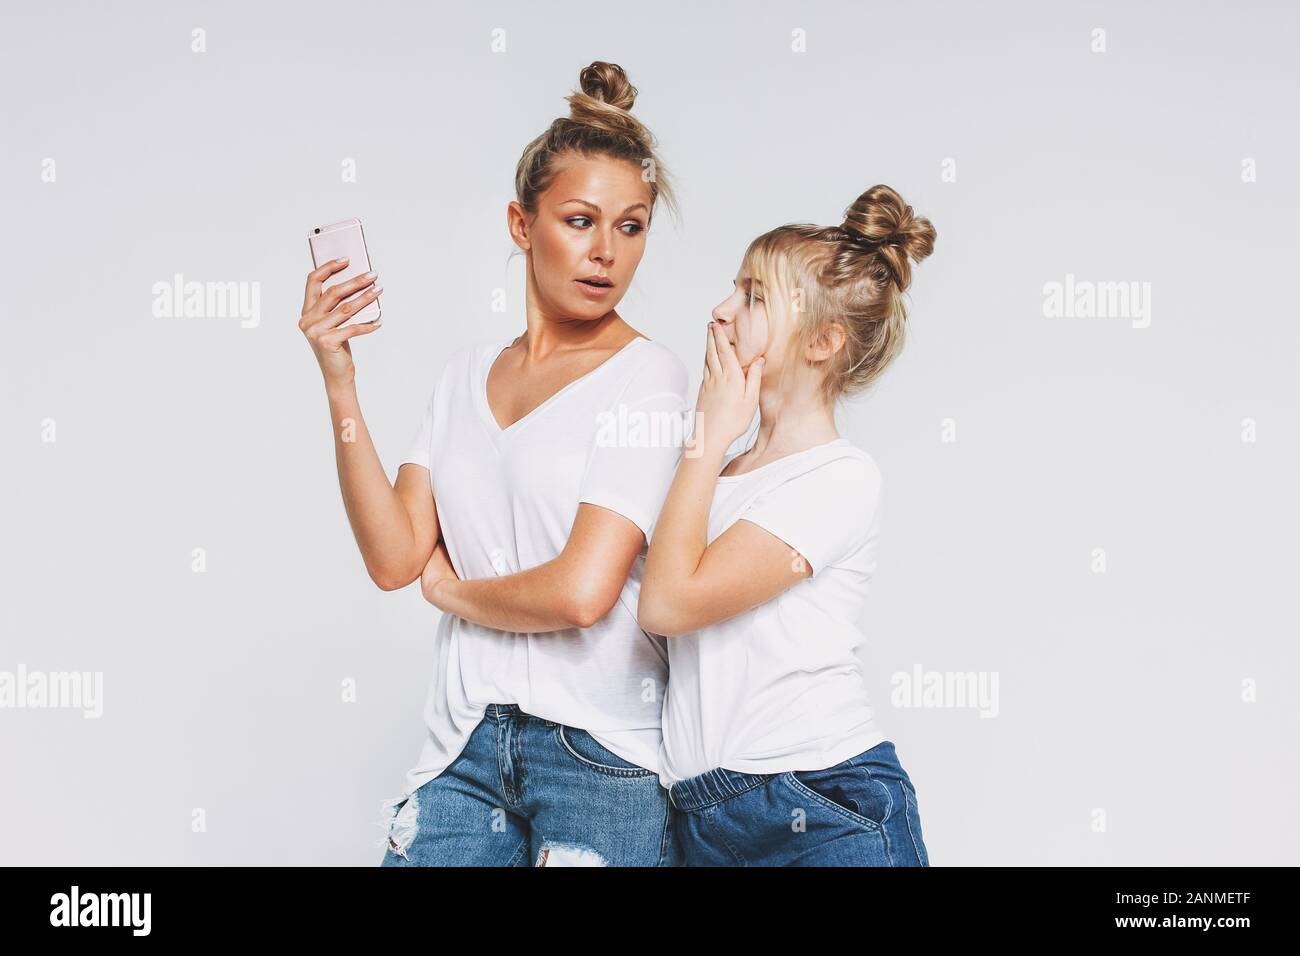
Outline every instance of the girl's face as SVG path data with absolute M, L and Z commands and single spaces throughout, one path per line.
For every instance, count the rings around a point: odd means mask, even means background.
M 734 279 L 734 291 L 713 309 L 712 318 L 722 326 L 724 334 L 735 347 L 740 364 L 745 370 L 760 355 L 765 356 L 764 380 L 773 380 L 774 373 L 779 372 L 790 330 L 787 310 L 780 307 L 780 303 L 769 297 L 775 290 L 764 289 L 762 281 L 751 277 L 744 265 Z
M 555 316 L 583 320 L 597 320 L 613 310 L 626 292 L 644 252 L 651 202 L 650 190 L 635 163 L 603 157 L 583 158 L 575 155 L 565 161 L 548 188 L 538 199 L 536 216 L 530 221 L 518 202 L 510 202 L 507 219 L 516 244 L 529 254 L 530 265 L 543 310 Z

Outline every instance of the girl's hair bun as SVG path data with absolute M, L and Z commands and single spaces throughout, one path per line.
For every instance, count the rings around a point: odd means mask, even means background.
M 841 227 L 849 240 L 862 245 L 865 251 L 883 261 L 898 288 L 903 291 L 910 285 L 911 277 L 910 263 L 921 261 L 933 252 L 936 231 L 928 219 L 916 216 L 913 210 L 893 188 L 879 183 L 861 194 L 847 210 Z

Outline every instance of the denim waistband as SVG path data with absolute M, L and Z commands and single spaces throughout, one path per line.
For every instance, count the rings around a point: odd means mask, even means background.
M 751 774 L 728 770 L 724 768 L 716 768 L 675 783 L 669 789 L 670 800 L 676 809 L 687 812 L 699 810 L 731 798 L 766 783 L 776 775 L 770 774 Z
M 505 715 L 522 715 L 523 712 L 517 704 L 501 704 L 493 703 L 487 705 L 485 711 L 485 716 L 492 718 Z

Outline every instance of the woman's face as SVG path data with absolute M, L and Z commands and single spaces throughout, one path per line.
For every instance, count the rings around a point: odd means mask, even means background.
M 519 203 L 511 201 L 507 217 L 515 243 L 528 253 L 541 307 L 552 315 L 584 320 L 597 320 L 615 308 L 626 292 L 644 252 L 651 200 L 649 185 L 642 179 L 640 167 L 630 162 L 603 157 L 587 158 L 575 156 L 564 160 L 548 189 L 539 196 L 536 217 L 530 221 Z
M 746 371 L 750 364 L 761 355 L 765 357 L 764 368 L 765 381 L 779 370 L 784 354 L 784 341 L 788 338 L 787 317 L 777 303 L 769 301 L 770 290 L 764 288 L 761 281 L 751 277 L 744 265 L 733 280 L 734 291 L 713 309 L 712 318 L 723 327 L 723 332 L 736 349 L 738 361 Z

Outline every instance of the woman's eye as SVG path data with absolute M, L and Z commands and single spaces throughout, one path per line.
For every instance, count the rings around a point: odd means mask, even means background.
M 591 221 L 589 217 L 580 217 L 573 217 L 565 220 L 570 224 L 578 228 L 585 228 L 585 225 L 577 225 L 581 223 L 590 225 Z
M 641 224 L 634 222 L 625 223 L 622 228 L 631 230 L 624 234 L 631 236 L 634 236 L 642 232 L 644 228 Z

